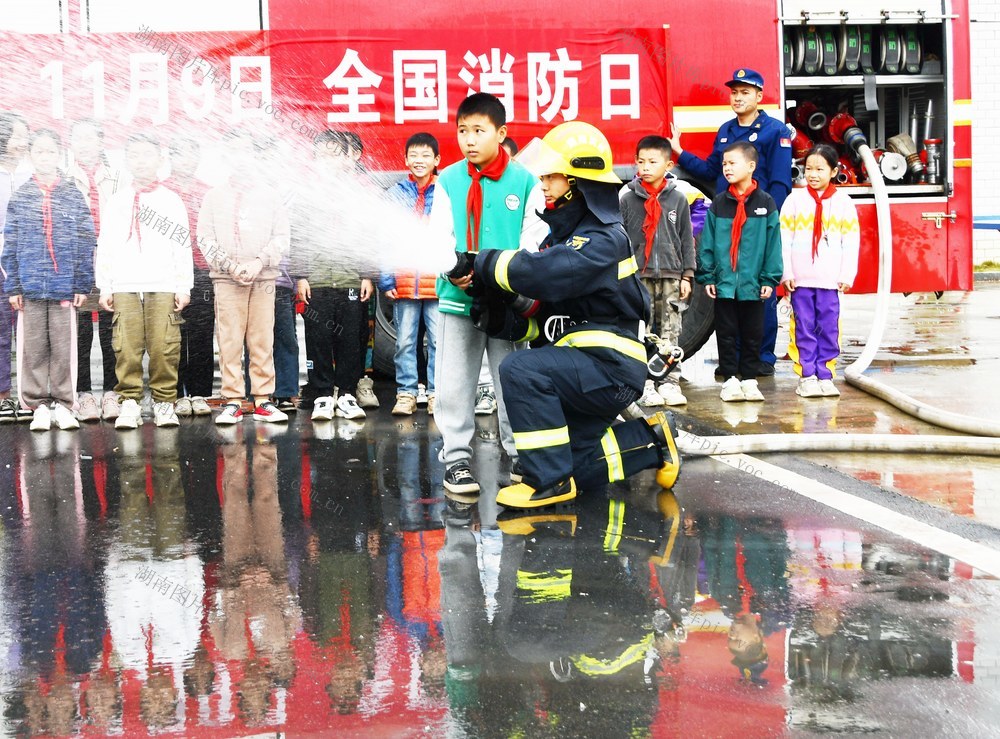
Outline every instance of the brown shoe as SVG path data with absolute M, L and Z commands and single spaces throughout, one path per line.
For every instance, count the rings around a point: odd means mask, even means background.
M 394 415 L 412 415 L 416 408 L 416 397 L 408 393 L 399 393 L 396 397 L 396 402 L 391 412 Z
M 429 415 L 433 416 L 435 407 L 435 395 L 432 394 L 428 396 L 426 411 Z

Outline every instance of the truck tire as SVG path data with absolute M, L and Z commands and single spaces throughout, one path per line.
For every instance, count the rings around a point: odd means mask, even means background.
M 393 301 L 380 291 L 376 291 L 376 303 L 373 354 L 373 369 L 377 376 L 391 378 L 395 378 L 394 357 L 396 334 L 393 319 Z
M 687 308 L 682 317 L 682 326 L 680 336 L 680 344 L 685 357 L 690 357 L 703 347 L 714 331 L 714 300 L 709 297 L 702 286 L 696 283 L 692 285 L 692 291 Z

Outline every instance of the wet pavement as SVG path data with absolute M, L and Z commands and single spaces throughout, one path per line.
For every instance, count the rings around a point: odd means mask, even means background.
M 0 426 L 0 694 L 0 729 L 8 735 L 346 736 L 774 736 L 861 732 L 898 736 L 1000 735 L 1000 631 L 994 615 L 1000 592 L 988 553 L 1000 553 L 1000 470 L 993 459 L 923 455 L 757 455 L 737 460 L 689 459 L 673 492 L 661 491 L 648 473 L 608 490 L 590 491 L 573 507 L 499 521 L 493 498 L 508 471 L 493 417 L 477 418 L 475 469 L 484 489 L 479 505 L 457 506 L 442 497 L 438 431 L 424 412 L 402 420 L 389 415 L 390 382 L 376 384 L 384 405 L 363 424 L 342 420 L 313 425 L 303 413 L 284 429 L 246 421 L 237 429 L 219 430 L 207 419 L 182 419 L 180 428 L 115 432 L 107 423 L 33 435 L 24 425 Z M 991 418 L 1000 403 L 990 384 L 1000 361 L 998 289 L 963 296 L 898 298 L 898 313 L 874 369 L 914 395 Z M 762 386 L 769 402 L 737 416 L 718 399 L 709 352 L 686 362 L 688 404 L 679 420 L 692 433 L 826 431 L 936 433 L 848 387 L 840 400 L 800 400 L 787 361 Z M 844 318 L 846 352 L 856 354 L 871 311 L 868 297 L 851 297 Z M 966 541 L 972 562 L 947 555 Z

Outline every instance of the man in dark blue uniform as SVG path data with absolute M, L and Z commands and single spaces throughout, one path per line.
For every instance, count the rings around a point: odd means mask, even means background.
M 714 182 L 716 192 L 723 192 L 729 187 L 722 173 L 722 152 L 735 141 L 746 141 L 752 144 L 758 152 L 760 159 L 753 176 L 760 188 L 772 196 L 779 210 L 791 190 L 791 171 L 792 153 L 790 135 L 787 125 L 758 108 L 763 96 L 764 79 L 757 71 L 742 67 L 733 73 L 733 79 L 726 83 L 730 90 L 730 103 L 736 117 L 723 125 L 717 133 L 711 153 L 707 159 L 702 159 L 681 149 L 680 134 L 672 123 L 670 145 L 678 157 L 678 164 L 691 174 L 705 181 Z M 777 330 L 776 299 L 773 295 L 765 303 L 765 322 L 760 351 L 761 367 L 759 375 L 772 375 L 776 358 L 774 352 Z
M 637 265 L 621 220 L 617 192 L 622 184 L 612 169 L 611 148 L 603 134 L 592 125 L 576 121 L 562 124 L 526 147 L 518 160 L 541 178 L 547 206 L 541 217 L 551 229 L 538 252 L 482 250 L 475 259 L 475 282 L 511 301 L 517 294 L 541 302 L 541 310 L 527 322 L 544 328 L 549 345 L 508 355 L 499 368 L 518 457 L 512 473 L 512 485 L 500 489 L 496 502 L 508 507 L 530 509 L 574 499 L 577 491 L 622 479 L 642 469 L 658 467 L 657 480 L 665 489 L 672 486 L 680 467 L 669 415 L 663 414 L 610 427 L 616 416 L 641 394 L 647 373 L 646 353 L 639 331 L 649 312 L 649 298 L 639 279 Z

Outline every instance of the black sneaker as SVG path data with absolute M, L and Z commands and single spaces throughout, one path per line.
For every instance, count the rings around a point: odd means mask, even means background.
M 519 460 L 515 460 L 512 464 L 511 468 L 510 477 L 511 483 L 514 484 L 519 483 L 523 481 L 523 469 Z
M 17 419 L 18 402 L 12 398 L 7 398 L 0 400 L 0 423 L 14 423 Z
M 449 492 L 463 494 L 478 494 L 480 490 L 480 486 L 478 482 L 474 477 L 468 462 L 462 461 L 454 464 L 447 469 L 444 478 L 444 486 Z
M 276 398 L 275 403 L 278 409 L 286 413 L 297 411 L 297 407 L 291 398 Z
M 760 360 L 757 373 L 759 377 L 769 377 L 774 376 L 775 372 L 775 367 L 773 364 Z

